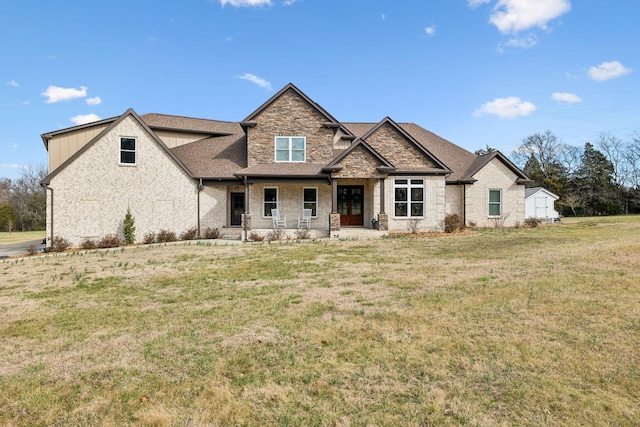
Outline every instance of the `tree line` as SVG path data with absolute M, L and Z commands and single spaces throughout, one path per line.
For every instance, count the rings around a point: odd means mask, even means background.
M 550 131 L 527 136 L 512 152 L 512 159 L 532 181 L 527 187 L 543 187 L 557 194 L 560 198 L 556 206 L 562 215 L 577 216 L 631 214 L 640 213 L 640 132 L 636 132 L 627 142 L 610 133 L 601 133 L 593 143 L 587 141 L 582 148 L 566 144 Z
M 0 178 L 0 231 L 21 231 L 44 230 L 46 225 L 46 197 L 44 188 L 39 184 L 46 176 L 46 168 L 42 165 L 37 166 L 30 166 L 22 170 L 21 175 L 18 179 Z

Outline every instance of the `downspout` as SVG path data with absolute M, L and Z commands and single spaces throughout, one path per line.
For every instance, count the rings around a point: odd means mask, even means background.
M 201 215 L 200 194 L 203 190 L 204 188 L 202 178 L 199 179 L 197 198 L 197 234 L 200 239 L 201 235 L 201 226 L 200 219 Z
M 244 176 L 244 194 L 245 192 L 244 201 L 245 204 L 244 209 L 244 220 L 242 221 L 243 225 L 243 235 L 244 233 L 243 243 L 248 241 L 247 218 L 249 214 L 249 187 L 248 180 L 247 176 Z
M 463 207 L 462 216 L 463 214 L 462 222 L 465 226 L 467 225 L 466 220 L 467 203 L 466 198 L 466 184 L 462 184 Z
M 53 243 L 54 231 L 54 193 L 53 188 L 49 187 L 48 184 L 44 184 L 45 188 L 45 190 L 49 190 L 51 192 L 50 205 L 50 234 L 49 241 L 51 245 Z

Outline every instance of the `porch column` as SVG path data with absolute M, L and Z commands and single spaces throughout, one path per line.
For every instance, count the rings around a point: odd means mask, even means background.
M 340 215 L 338 212 L 338 199 L 337 180 L 333 178 L 332 183 L 332 207 L 329 219 L 329 226 L 330 234 L 335 231 L 340 231 Z
M 243 241 L 248 241 L 248 234 L 252 227 L 251 220 L 249 200 L 250 198 L 249 189 L 250 189 L 247 177 L 244 177 L 244 213 L 242 216 L 242 228 L 244 236 L 243 237 Z
M 388 216 L 385 212 L 385 178 L 380 178 L 380 212 L 378 215 L 378 230 L 388 231 Z
M 385 178 L 380 178 L 380 212 L 381 214 L 385 214 Z

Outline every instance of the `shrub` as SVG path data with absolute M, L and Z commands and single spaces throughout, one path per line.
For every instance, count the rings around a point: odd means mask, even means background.
M 145 234 L 143 238 L 143 243 L 146 244 L 151 244 L 156 242 L 156 233 L 152 231 L 145 233 Z
M 125 217 L 123 221 L 123 229 L 124 243 L 128 245 L 135 243 L 135 218 L 131 214 L 130 210 L 128 207 Z
M 55 236 L 52 241 L 51 247 L 51 251 L 56 252 L 62 252 L 66 250 L 70 247 L 70 242 L 66 239 L 62 237 L 58 236 Z
M 159 231 L 156 238 L 156 242 L 160 243 L 173 242 L 178 240 L 176 236 L 175 232 L 163 229 Z
M 193 240 L 197 238 L 197 229 L 194 227 L 183 232 L 180 236 L 180 240 Z
M 419 230 L 419 226 L 422 219 L 420 218 L 410 218 L 407 222 L 406 227 L 407 225 L 407 230 L 412 234 L 417 234 Z
M 296 233 L 296 238 L 301 240 L 308 239 L 311 237 L 311 234 L 309 229 L 305 227 L 304 227 L 296 230 L 295 235 Z
M 536 228 L 537 227 L 541 224 L 541 220 L 537 218 L 533 217 L 527 217 L 524 222 L 525 226 L 532 228 Z
M 447 233 L 452 233 L 457 230 L 463 228 L 463 225 L 461 219 L 458 214 L 452 213 L 445 216 L 444 223 L 444 231 Z
M 217 228 L 213 228 L 207 227 L 204 231 L 203 235 L 205 239 L 216 239 L 220 238 L 220 232 Z
M 248 240 L 252 241 L 259 242 L 264 240 L 264 236 L 261 235 L 254 231 L 253 231 L 249 233 Z
M 273 229 L 268 232 L 265 238 L 269 241 L 281 240 L 285 237 L 286 233 L 285 234 L 284 230 L 277 228 L 279 229 Z
M 121 242 L 117 235 L 113 234 L 111 234 L 103 237 L 98 241 L 97 246 L 100 248 L 115 248 L 120 246 Z
M 93 249 L 97 248 L 97 244 L 94 240 L 90 239 L 86 239 L 81 242 L 80 247 L 83 249 Z
M 38 249 L 35 244 L 30 244 L 27 248 L 27 253 L 30 255 L 35 255 L 38 253 Z

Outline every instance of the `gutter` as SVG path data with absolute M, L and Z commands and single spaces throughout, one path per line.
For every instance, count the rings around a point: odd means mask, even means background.
M 198 188 L 197 199 L 197 234 L 200 239 L 201 235 L 201 224 L 200 220 L 201 214 L 200 193 L 203 191 L 204 187 L 202 182 L 202 178 L 200 178 L 199 181 L 197 188 Z

